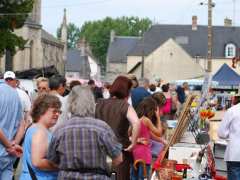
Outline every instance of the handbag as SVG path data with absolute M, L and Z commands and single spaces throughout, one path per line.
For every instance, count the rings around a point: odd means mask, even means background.
M 33 170 L 27 161 L 27 166 L 32 180 L 37 180 L 37 178 Z

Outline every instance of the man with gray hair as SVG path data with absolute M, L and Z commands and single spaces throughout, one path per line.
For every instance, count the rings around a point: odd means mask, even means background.
M 58 165 L 60 171 L 59 172 L 58 179 L 79 179 L 80 176 L 83 179 L 110 180 L 110 171 L 106 159 L 107 156 L 111 157 L 113 166 L 116 166 L 122 162 L 122 145 L 118 141 L 111 127 L 104 121 L 94 118 L 95 114 L 95 103 L 94 96 L 90 88 L 85 86 L 77 86 L 72 89 L 69 95 L 68 101 L 69 105 L 69 110 L 71 114 L 71 118 L 67 121 L 64 121 L 53 133 L 53 137 L 48 150 L 48 159 Z
M 139 86 L 136 88 L 135 88 L 131 91 L 131 95 L 132 103 L 133 107 L 136 109 L 139 103 L 146 97 L 152 95 L 148 92 L 149 84 L 149 79 L 145 78 L 140 78 L 138 82 L 139 82 Z

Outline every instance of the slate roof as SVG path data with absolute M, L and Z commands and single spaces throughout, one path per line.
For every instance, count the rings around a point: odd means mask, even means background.
M 144 51 L 145 55 L 148 55 L 165 42 L 171 38 L 177 42 L 180 38 L 181 43 L 178 43 L 181 47 L 187 51 L 192 57 L 198 56 L 203 57 L 207 57 L 207 26 L 198 25 L 196 31 L 192 30 L 192 25 L 154 25 L 146 32 L 145 32 L 143 41 L 144 47 Z M 232 43 L 236 45 L 236 47 L 240 47 L 240 27 L 235 27 L 213 26 L 213 58 L 220 58 L 224 57 L 225 45 L 228 43 Z M 142 53 L 142 41 L 139 41 L 133 49 L 128 52 L 128 55 L 135 56 L 135 55 L 140 56 Z
M 41 36 L 42 40 L 52 44 L 53 43 L 55 45 L 59 46 L 63 48 L 64 47 L 63 43 L 51 34 L 46 31 L 47 30 L 41 29 Z
M 24 24 L 30 27 L 37 28 L 42 28 L 42 25 L 39 24 L 32 20 L 32 19 L 29 15 L 29 18 L 28 16 Z
M 85 78 L 88 79 L 90 78 L 90 74 L 91 70 L 90 69 L 90 65 L 88 60 L 88 56 L 81 56 L 81 54 L 80 50 L 74 49 L 69 49 L 67 53 L 67 59 L 65 69 L 68 72 L 79 72 L 81 78 Z
M 116 36 L 114 39 L 114 40 L 109 46 L 107 55 L 110 63 L 126 63 L 127 61 L 127 54 L 134 46 L 135 48 L 136 43 L 140 40 L 140 37 L 132 37 Z
M 219 86 L 239 86 L 240 82 L 240 76 L 226 64 L 224 63 L 221 67 L 215 74 L 212 79 L 213 81 L 217 81 Z

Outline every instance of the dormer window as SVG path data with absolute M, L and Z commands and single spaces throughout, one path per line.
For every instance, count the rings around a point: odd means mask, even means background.
M 236 56 L 236 46 L 234 44 L 230 43 L 226 45 L 225 50 L 225 58 L 232 58 Z

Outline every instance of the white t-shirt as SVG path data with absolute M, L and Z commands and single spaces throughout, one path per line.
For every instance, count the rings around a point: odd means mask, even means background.
M 67 104 L 68 105 L 67 101 L 68 97 L 69 96 L 66 96 L 64 97 L 56 93 L 56 95 L 54 92 L 54 96 L 55 94 L 59 99 L 61 103 L 61 110 L 62 112 L 58 119 L 57 123 L 50 129 L 53 131 L 58 127 L 56 126 L 58 126 L 68 119 L 69 117 Z
M 234 106 L 233 106 L 227 110 L 224 114 L 223 120 L 222 120 L 218 129 L 218 135 L 219 137 L 227 140 L 228 142 L 227 148 L 225 152 L 224 160 L 227 161 L 236 161 L 240 162 L 240 153 L 239 148 L 240 140 L 239 136 L 240 132 L 240 103 Z
M 21 101 L 22 109 L 23 113 L 29 112 L 31 109 L 31 103 L 30 98 L 27 93 L 23 90 L 18 88 L 16 88 L 16 89 Z

